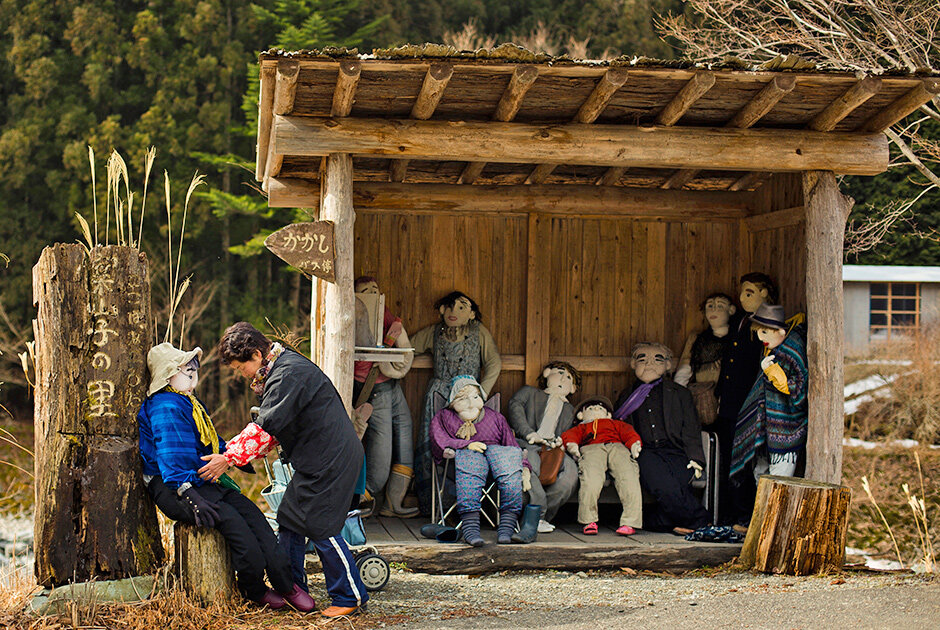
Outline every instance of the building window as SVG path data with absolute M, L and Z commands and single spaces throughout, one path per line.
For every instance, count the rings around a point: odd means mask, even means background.
M 889 339 L 914 332 L 919 328 L 920 320 L 920 283 L 903 283 L 896 282 L 892 283 L 870 283 L 870 331 L 872 339 Z

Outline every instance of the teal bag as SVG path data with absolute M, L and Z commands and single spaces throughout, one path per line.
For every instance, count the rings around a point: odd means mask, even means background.
M 361 519 L 359 510 L 354 510 L 348 513 L 347 518 L 340 534 L 349 546 L 361 546 L 366 544 L 366 537 L 363 524 Z

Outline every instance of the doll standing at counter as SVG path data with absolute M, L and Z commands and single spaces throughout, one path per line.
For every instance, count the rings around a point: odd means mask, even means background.
M 459 291 L 453 291 L 439 300 L 435 305 L 440 314 L 440 321 L 417 332 L 412 339 L 415 355 L 430 352 L 433 356 L 433 374 L 428 384 L 424 399 L 420 428 L 415 447 L 415 487 L 421 514 L 428 515 L 431 510 L 431 457 L 429 429 L 431 420 L 438 411 L 435 393 L 448 400 L 450 392 L 450 385 L 453 378 L 459 375 L 469 375 L 478 381 L 486 398 L 492 390 L 501 370 L 501 359 L 492 334 L 481 322 L 481 313 L 478 305 L 472 298 Z

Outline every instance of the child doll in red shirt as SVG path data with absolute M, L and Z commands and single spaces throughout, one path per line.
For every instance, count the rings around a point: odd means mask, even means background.
M 630 535 L 642 526 L 642 499 L 639 478 L 639 467 L 636 461 L 642 446 L 640 437 L 629 424 L 612 418 L 613 407 L 610 401 L 601 395 L 586 399 L 577 406 L 576 416 L 581 423 L 561 434 L 566 449 L 578 463 L 580 479 L 578 521 L 584 525 L 583 534 L 596 535 L 598 531 L 598 511 L 597 504 L 608 470 L 613 478 L 623 509 L 617 534 Z

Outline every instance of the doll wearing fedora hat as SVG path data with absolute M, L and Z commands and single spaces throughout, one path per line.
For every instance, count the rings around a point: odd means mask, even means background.
M 768 472 L 773 475 L 794 476 L 799 454 L 806 442 L 808 419 L 807 405 L 808 375 L 805 340 L 800 316 L 786 320 L 783 307 L 763 304 L 750 317 L 753 329 L 765 348 L 765 355 L 760 364 L 762 372 L 751 389 L 738 418 L 732 452 L 731 472 L 732 476 L 754 459 L 755 477 Z

